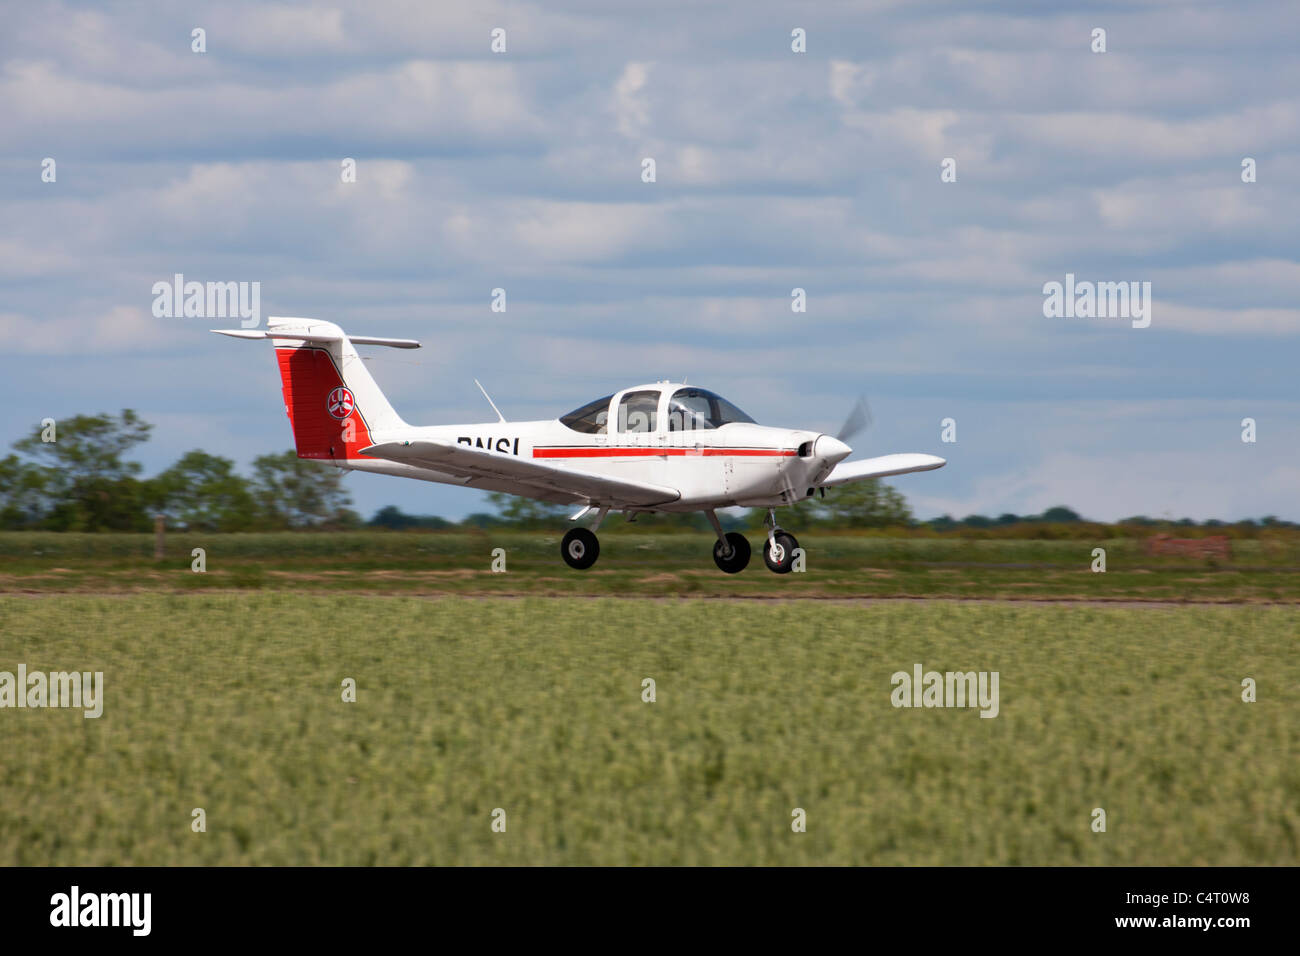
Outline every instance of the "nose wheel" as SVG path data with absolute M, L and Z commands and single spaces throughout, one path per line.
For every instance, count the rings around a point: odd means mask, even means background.
M 584 570 L 593 566 L 599 555 L 599 544 L 597 536 L 591 531 L 584 528 L 572 528 L 564 536 L 561 543 L 562 557 L 569 566 L 575 569 Z
M 767 538 L 764 545 L 763 558 L 768 569 L 777 574 L 786 574 L 791 572 L 794 561 L 794 552 L 799 547 L 796 537 L 777 528 L 774 533 Z

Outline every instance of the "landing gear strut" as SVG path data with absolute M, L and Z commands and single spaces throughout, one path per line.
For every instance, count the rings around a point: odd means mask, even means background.
M 744 536 L 736 532 L 724 533 L 714 511 L 710 510 L 705 513 L 718 538 L 713 549 L 714 560 L 719 569 L 728 574 L 738 573 L 746 567 L 751 556 L 751 546 Z
M 765 523 L 768 529 L 763 555 L 764 562 L 771 571 L 778 574 L 788 574 L 792 569 L 796 550 L 798 546 L 797 538 L 777 527 L 774 509 L 769 509 Z

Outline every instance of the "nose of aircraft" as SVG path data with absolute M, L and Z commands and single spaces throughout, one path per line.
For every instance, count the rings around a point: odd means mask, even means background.
M 832 436 L 823 434 L 817 438 L 813 450 L 814 456 L 829 462 L 833 465 L 839 462 L 848 456 L 852 450 L 846 443 Z

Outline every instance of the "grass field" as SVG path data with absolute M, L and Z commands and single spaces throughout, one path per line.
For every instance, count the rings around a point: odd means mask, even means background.
M 187 591 L 197 589 L 347 590 L 386 593 L 506 595 L 666 595 L 783 597 L 924 597 L 1300 603 L 1300 537 L 1234 541 L 1231 561 L 1194 557 L 1151 557 L 1136 540 L 1028 540 L 898 537 L 819 533 L 798 535 L 807 556 L 807 572 L 776 577 L 766 570 L 759 555 L 760 534 L 748 535 L 756 551 L 747 570 L 736 576 L 723 575 L 712 563 L 710 534 L 638 532 L 613 522 L 601 535 L 602 554 L 594 569 L 580 573 L 564 566 L 558 551 L 562 531 L 520 532 L 183 534 L 168 535 L 165 559 L 154 561 L 152 536 L 141 534 L 0 533 L 0 592 Z M 1094 547 L 1106 549 L 1107 572 L 1092 573 Z M 191 571 L 193 548 L 205 550 L 206 572 Z M 504 552 L 506 573 L 492 573 L 493 550 Z
M 1294 864 L 1300 861 L 1300 657 L 1295 652 L 1300 609 L 1284 607 L 1120 608 L 936 602 L 873 605 L 617 599 L 484 599 L 198 592 L 0 597 L 0 670 L 103 670 L 106 702 L 99 720 L 66 710 L 1 709 L 0 862 L 8 864 Z M 968 709 L 895 709 L 889 676 L 919 663 L 927 669 L 999 671 L 1001 713 L 989 720 Z M 1241 702 L 1243 677 L 1258 680 L 1258 703 Z M 795 807 L 807 811 L 807 833 L 790 831 Z M 341 681 L 356 679 L 357 702 L 342 702 Z M 1106 833 L 1089 829 L 1097 806 L 1108 813 Z M 195 807 L 206 810 L 207 832 L 190 831 Z M 506 810 L 506 833 L 491 832 L 493 809 Z M 642 702 L 642 679 L 656 680 L 657 701 Z

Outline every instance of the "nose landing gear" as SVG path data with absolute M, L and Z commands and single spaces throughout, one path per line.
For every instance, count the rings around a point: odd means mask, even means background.
M 774 535 L 769 537 L 764 546 L 763 557 L 766 566 L 776 574 L 788 574 L 792 569 L 795 557 L 794 553 L 798 546 L 797 538 L 788 533 L 777 529 Z
M 769 529 L 763 551 L 763 559 L 768 569 L 777 574 L 788 574 L 792 569 L 795 556 L 794 552 L 799 547 L 796 537 L 777 527 L 774 509 L 769 509 L 768 517 L 765 523 Z

